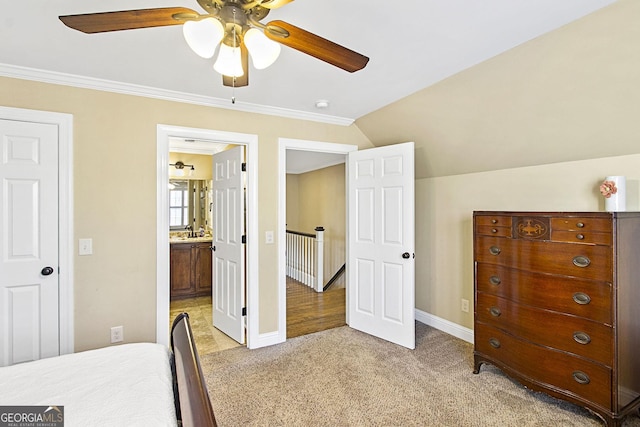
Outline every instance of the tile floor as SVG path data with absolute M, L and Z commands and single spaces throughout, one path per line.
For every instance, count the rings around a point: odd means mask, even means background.
M 188 313 L 191 326 L 199 355 L 204 355 L 239 346 L 239 344 L 217 329 L 212 326 L 212 304 L 210 295 L 204 297 L 200 297 L 176 300 L 170 301 L 170 317 L 172 322 L 176 315 L 183 311 Z

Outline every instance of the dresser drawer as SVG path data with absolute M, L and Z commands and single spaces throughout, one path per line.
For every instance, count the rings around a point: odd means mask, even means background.
M 559 242 L 568 242 L 589 244 L 610 245 L 612 244 L 612 237 L 611 233 L 580 231 L 556 230 L 551 230 L 551 240 Z
M 543 310 L 529 306 L 517 304 L 498 296 L 477 292 L 476 297 L 476 320 L 506 331 L 524 340 L 563 351 L 567 351 L 611 367 L 613 357 L 612 348 L 613 332 L 612 327 L 580 317 L 568 315 L 553 311 Z
M 503 237 L 512 237 L 512 231 L 510 227 L 504 227 L 485 225 L 476 225 L 476 233 L 480 235 L 496 236 Z
M 484 236 L 476 236 L 474 255 L 477 262 L 501 265 L 509 267 L 516 267 L 522 270 L 564 275 L 610 282 L 612 281 L 612 248 L 608 246 L 586 245 L 578 245 L 570 243 L 550 242 L 520 239 L 513 239 Z
M 478 322 L 474 331 L 475 341 L 475 351 L 499 363 L 499 366 L 505 368 L 539 384 L 568 395 L 572 394 L 611 410 L 612 406 L 612 374 L 609 368 L 563 352 L 546 348 L 517 338 L 496 328 Z
M 512 220 L 511 216 L 489 215 L 477 215 L 475 219 L 476 226 L 485 226 L 502 227 L 506 227 L 510 228 L 512 225 Z
M 554 230 L 581 231 L 588 232 L 601 232 L 612 233 L 612 222 L 611 218 L 592 218 L 570 217 L 555 217 L 551 219 L 551 228 Z
M 534 273 L 505 267 L 493 264 L 476 263 L 476 291 L 497 295 L 519 303 L 579 316 L 610 325 L 613 321 L 612 287 L 611 283 L 554 275 Z

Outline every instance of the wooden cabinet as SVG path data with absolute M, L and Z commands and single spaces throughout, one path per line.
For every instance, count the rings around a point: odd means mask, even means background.
M 212 263 L 211 242 L 187 242 L 183 243 L 172 243 L 170 246 L 170 281 L 171 299 L 200 296 L 211 295 L 212 281 Z
M 620 426 L 624 416 L 640 408 L 640 312 L 635 308 L 640 301 L 640 212 L 610 213 L 586 213 L 504 212 L 478 211 L 474 213 L 475 308 L 474 313 L 474 373 L 479 373 L 482 363 L 491 363 L 528 387 L 586 407 L 603 419 L 608 426 Z

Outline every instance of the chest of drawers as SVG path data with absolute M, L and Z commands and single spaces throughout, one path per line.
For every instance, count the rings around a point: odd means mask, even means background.
M 556 212 L 517 212 L 475 211 L 474 216 L 474 341 L 474 373 L 479 373 L 482 363 L 491 363 L 528 387 L 586 407 L 601 418 L 609 426 L 620 426 L 623 417 L 640 407 L 640 213 Z

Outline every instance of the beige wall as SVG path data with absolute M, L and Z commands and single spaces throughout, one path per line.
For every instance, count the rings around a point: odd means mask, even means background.
M 278 137 L 355 144 L 362 148 L 372 146 L 355 126 L 345 127 L 214 108 L 0 77 L 0 105 L 12 107 L 68 113 L 74 116 L 74 238 L 93 238 L 93 256 L 74 257 L 75 289 L 75 348 L 81 350 L 109 345 L 109 327 L 123 325 L 126 342 L 155 341 L 156 284 L 156 125 L 161 124 L 255 134 L 259 136 L 259 233 L 277 229 L 278 181 Z M 261 241 L 259 251 L 260 334 L 277 330 L 277 252 Z M 128 192 L 113 184 L 113 176 L 127 176 L 133 184 Z
M 324 283 L 328 282 L 331 278 L 342 266 L 345 262 L 346 256 L 346 222 L 345 164 L 340 164 L 334 166 L 298 175 L 287 175 L 287 216 L 290 211 L 296 218 L 296 228 L 288 225 L 289 229 L 312 234 L 317 226 L 325 227 L 324 240 Z M 344 274 L 335 284 L 335 287 L 344 287 Z M 296 189 L 290 192 L 289 187 L 290 183 Z M 286 221 L 289 225 L 289 216 Z
M 473 302 L 473 273 L 472 214 L 474 210 L 565 211 L 604 211 L 604 200 L 597 189 L 606 175 L 624 175 L 627 179 L 627 210 L 636 211 L 640 209 L 640 154 L 589 160 L 434 178 L 416 180 L 416 307 L 421 310 L 468 328 L 473 328 L 473 312 L 463 313 L 461 309 L 461 297 Z
M 289 230 L 293 230 L 297 231 L 300 230 L 299 221 L 299 206 L 298 202 L 299 186 L 299 175 L 295 174 L 286 174 L 286 227 Z

